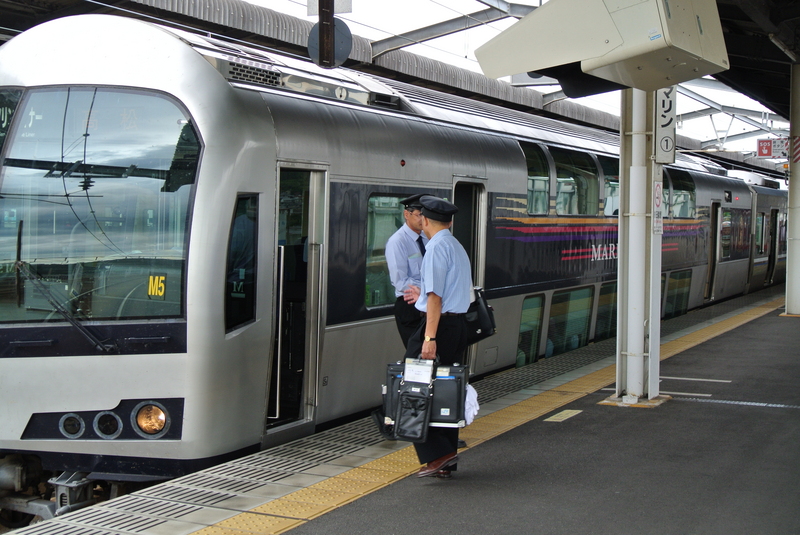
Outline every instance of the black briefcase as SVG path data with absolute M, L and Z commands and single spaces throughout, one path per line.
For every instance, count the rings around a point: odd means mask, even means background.
M 444 366 L 436 366 L 433 373 L 432 388 L 433 394 L 430 409 L 430 416 L 428 425 L 432 427 L 462 427 L 466 426 L 465 417 L 465 409 L 466 387 L 469 378 L 467 366 L 460 365 Z M 387 438 L 398 439 L 395 418 L 400 400 L 400 396 L 405 384 L 420 384 L 404 382 L 404 376 L 405 364 L 399 362 L 387 366 L 386 382 L 383 386 L 383 405 L 381 410 L 377 410 L 372 414 L 376 424 L 383 435 Z

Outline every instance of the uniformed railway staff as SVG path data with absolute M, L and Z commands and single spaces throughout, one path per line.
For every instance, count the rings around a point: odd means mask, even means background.
M 407 347 L 406 358 L 434 359 L 438 354 L 440 365 L 451 365 L 463 361 L 467 345 L 467 332 L 465 316 L 471 300 L 472 284 L 470 263 L 466 251 L 449 230 L 452 224 L 452 217 L 459 210 L 456 206 L 441 198 L 426 195 L 419 199 L 422 206 L 422 230 L 429 239 L 421 268 L 421 287 L 420 296 L 415 305 L 422 315 L 421 325 L 410 339 Z M 416 473 L 418 477 L 434 476 L 439 477 L 450 477 L 450 472 L 456 469 L 458 441 L 458 428 L 430 427 L 426 442 L 414 444 L 420 463 L 427 464 Z
M 420 278 L 420 269 L 425 251 L 425 245 L 428 239 L 422 232 L 422 217 L 421 212 L 422 206 L 419 200 L 423 194 L 417 194 L 404 199 L 399 202 L 405 206 L 403 213 L 405 222 L 388 240 L 385 247 L 385 253 L 391 282 L 395 290 L 396 301 L 394 307 L 394 313 L 398 331 L 405 347 L 407 347 L 409 338 L 417 329 L 421 321 L 421 317 L 418 310 L 414 306 L 419 296 Z

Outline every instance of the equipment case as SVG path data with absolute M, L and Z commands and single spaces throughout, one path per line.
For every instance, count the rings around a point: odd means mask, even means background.
M 466 387 L 468 383 L 468 367 L 460 365 L 444 366 L 440 365 L 435 367 L 433 385 L 433 395 L 429 425 L 433 427 L 465 427 L 465 409 Z M 387 365 L 387 372 L 386 383 L 383 387 L 383 412 L 386 426 L 395 424 L 390 415 L 395 415 L 405 366 L 402 362 Z

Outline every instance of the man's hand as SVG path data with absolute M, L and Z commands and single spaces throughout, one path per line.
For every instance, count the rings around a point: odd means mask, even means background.
M 435 359 L 437 352 L 437 345 L 436 341 L 424 341 L 422 347 L 421 358 L 427 360 L 431 360 Z
M 420 288 L 412 285 L 410 285 L 404 292 L 404 301 L 410 304 L 414 304 L 419 299 L 420 293 Z

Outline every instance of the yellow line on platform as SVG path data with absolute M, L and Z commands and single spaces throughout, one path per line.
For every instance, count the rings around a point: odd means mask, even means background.
M 414 449 L 411 445 L 381 458 L 275 500 L 256 508 L 195 532 L 199 535 L 279 534 L 288 531 L 309 520 L 355 500 L 412 474 L 420 468 Z M 563 406 L 614 383 L 616 379 L 616 365 L 612 365 L 476 419 L 472 424 L 460 431 L 460 437 L 473 447 L 519 426 L 548 414 Z M 784 305 L 784 298 L 780 298 L 753 308 L 677 339 L 661 345 L 661 361 L 767 314 Z

